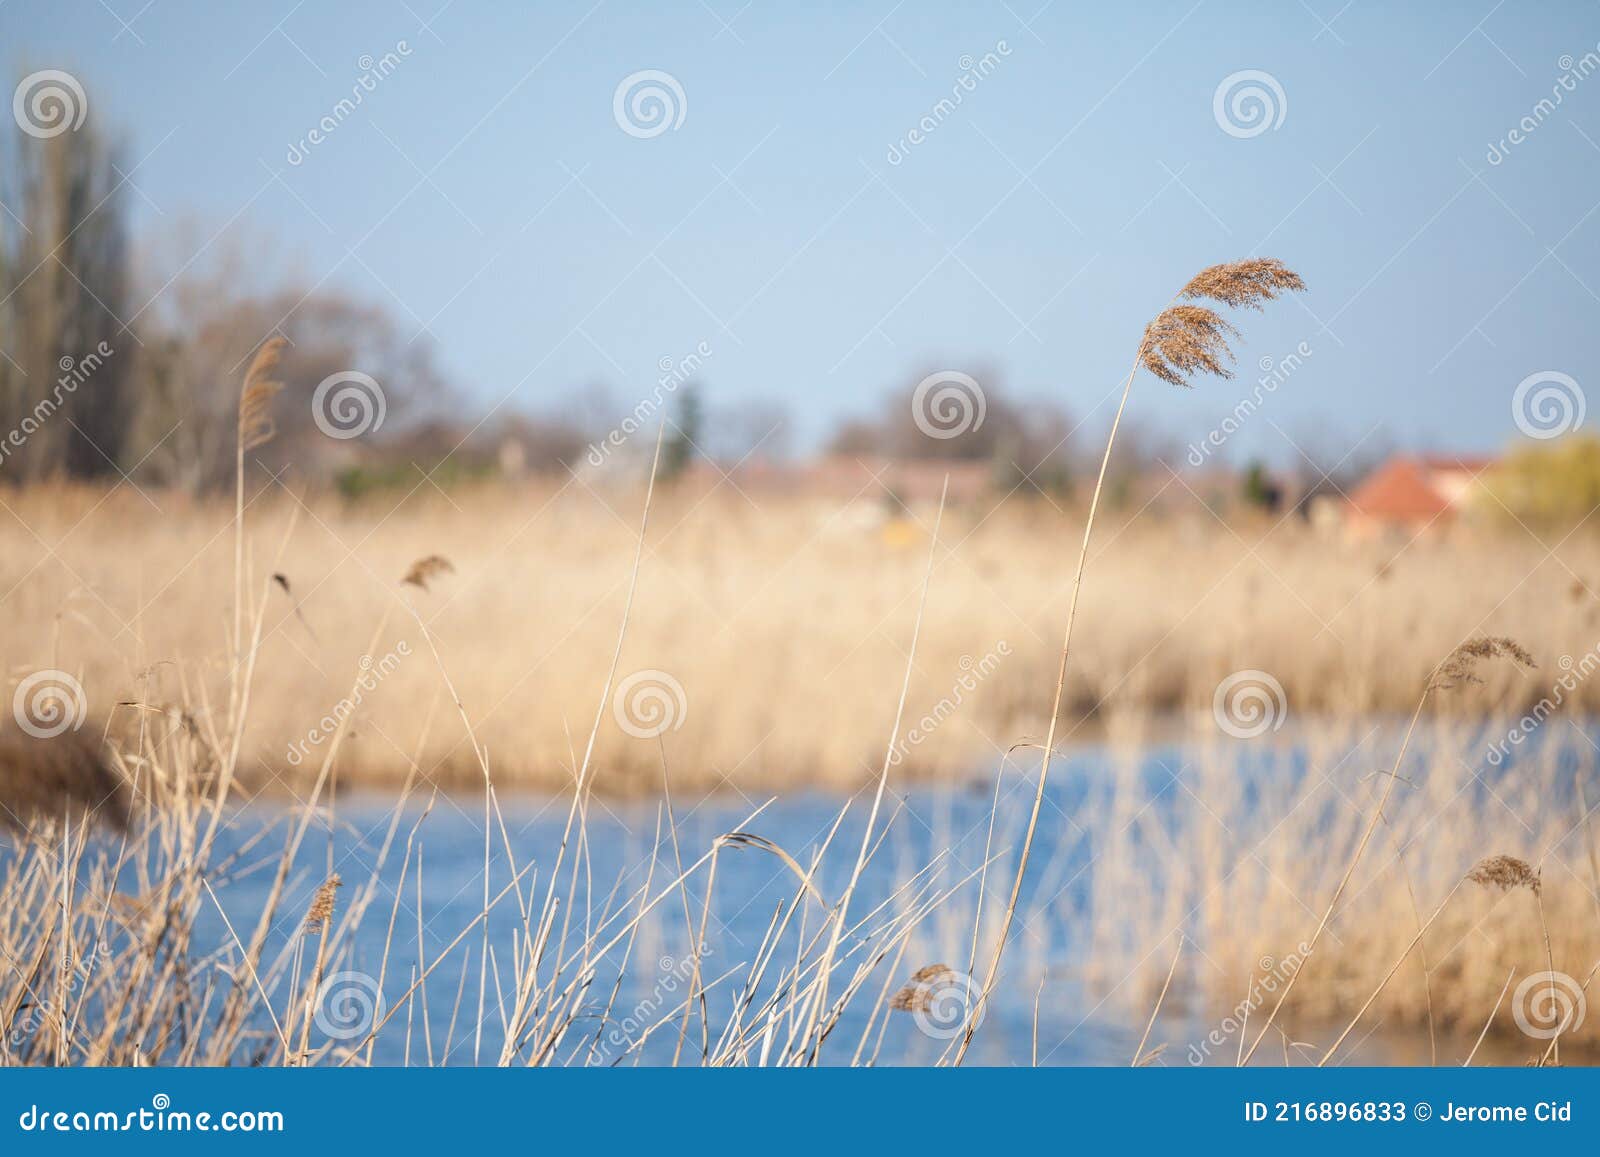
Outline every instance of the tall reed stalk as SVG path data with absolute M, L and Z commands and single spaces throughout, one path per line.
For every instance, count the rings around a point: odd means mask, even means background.
M 1174 385 L 1185 385 L 1196 372 L 1231 378 L 1232 351 L 1228 341 L 1237 331 L 1211 308 L 1181 302 L 1211 300 L 1227 306 L 1257 309 L 1283 292 L 1304 290 L 1302 278 L 1276 259 L 1249 259 L 1206 268 L 1190 280 L 1146 327 L 1121 392 L 1088 511 L 1063 634 L 1057 679 L 1035 794 L 1008 902 L 985 978 L 970 1012 L 954 1062 L 959 1065 L 969 1048 L 984 1006 L 993 991 L 1019 899 L 1047 786 L 1066 683 L 1072 635 L 1093 531 L 1115 442 L 1136 375 L 1141 368 Z

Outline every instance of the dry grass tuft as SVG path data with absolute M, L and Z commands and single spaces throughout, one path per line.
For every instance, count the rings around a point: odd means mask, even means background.
M 36 738 L 9 728 L 0 732 L 0 825 L 21 831 L 36 822 L 78 817 L 86 813 L 118 830 L 125 829 L 130 815 L 127 785 L 105 758 L 99 742 L 73 730 L 52 738 Z

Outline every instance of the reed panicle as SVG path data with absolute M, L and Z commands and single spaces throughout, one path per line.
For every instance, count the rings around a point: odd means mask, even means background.
M 897 1011 L 923 1012 L 932 1006 L 936 987 L 955 978 L 958 974 L 947 964 L 938 963 L 924 966 L 914 972 L 907 983 L 890 998 L 889 1007 Z
M 1538 667 L 1531 653 L 1514 640 L 1506 637 L 1480 636 L 1461 643 L 1442 660 L 1430 678 L 1429 688 L 1435 690 L 1449 689 L 1468 683 L 1482 684 L 1483 680 L 1476 674 L 1479 663 L 1504 658 L 1526 671 Z
M 337 890 L 344 885 L 340 874 L 336 872 L 324 880 L 315 892 L 304 922 L 304 930 L 308 932 L 325 932 L 329 926 L 333 915 Z
M 1162 312 L 1147 327 L 1141 346 L 1140 365 L 1157 378 L 1174 385 L 1187 386 L 1189 376 L 1195 373 L 1206 373 L 1226 379 L 1234 376 L 1229 364 L 1234 358 L 1228 339 L 1237 335 L 1237 330 L 1212 309 L 1202 306 L 1178 304 Z
M 241 390 L 238 419 L 238 441 L 240 453 L 246 453 L 270 442 L 276 434 L 276 428 L 271 412 L 271 404 L 284 385 L 271 376 L 278 366 L 286 339 L 275 335 L 260 346 L 247 369 Z
M 1526 861 L 1504 854 L 1481 859 L 1466 875 L 1467 880 L 1480 885 L 1497 887 L 1504 892 L 1524 887 L 1535 893 L 1540 892 L 1541 886 L 1540 876 Z
M 1234 376 L 1230 364 L 1235 358 L 1229 341 L 1239 332 L 1211 307 L 1181 302 L 1211 301 L 1233 308 L 1263 309 L 1265 303 L 1286 292 L 1304 291 L 1302 278 L 1277 259 L 1261 258 L 1215 265 L 1199 272 L 1184 286 L 1173 303 L 1148 324 L 1139 348 L 1138 364 L 1154 376 L 1173 385 L 1188 386 L 1191 375 L 1202 372 L 1226 379 Z
M 1304 291 L 1306 287 L 1301 277 L 1279 260 L 1270 258 L 1253 258 L 1214 265 L 1199 272 L 1186 285 L 1179 296 L 1190 300 L 1209 299 L 1234 308 L 1262 309 L 1265 303 L 1286 292 Z
M 442 575 L 454 572 L 455 568 L 451 562 L 442 555 L 432 554 L 419 559 L 412 563 L 401 580 L 404 585 L 411 585 L 428 592 L 430 582 Z

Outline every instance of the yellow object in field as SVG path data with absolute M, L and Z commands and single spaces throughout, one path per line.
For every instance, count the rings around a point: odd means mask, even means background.
M 905 548 L 916 544 L 923 536 L 922 532 L 915 522 L 907 518 L 895 517 L 885 522 L 882 529 L 883 544 L 892 548 Z

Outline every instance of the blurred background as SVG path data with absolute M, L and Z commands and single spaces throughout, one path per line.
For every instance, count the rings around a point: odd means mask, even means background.
M 972 973 L 994 944 L 988 1059 L 1107 1062 L 1244 1058 L 1244 1015 L 1324 944 L 1266 1052 L 1301 1050 L 1372 1010 L 1344 1056 L 1433 1061 L 1489 1053 L 1516 1062 L 1592 1056 L 1595 1027 L 1579 1038 L 1600 897 L 1591 820 L 1600 732 L 1600 445 L 1588 407 L 1600 337 L 1600 17 L 1592 3 L 1172 3 L 686 4 L 123 0 L 0 0 L 11 115 L 0 121 L 0 658 L 17 723 L 46 679 L 49 737 L 108 739 L 51 781 L 0 727 L 0 807 L 58 817 L 58 797 L 138 784 L 180 856 L 185 928 L 252 911 L 308 1034 L 315 994 L 296 994 L 304 939 L 329 929 L 339 871 L 351 877 L 337 949 L 398 1006 L 475 921 L 455 1005 L 502 993 L 555 993 L 503 904 L 490 951 L 490 891 L 565 855 L 577 803 L 594 808 L 566 870 L 615 869 L 620 905 L 679 847 L 743 852 L 692 904 L 718 921 L 684 937 L 666 903 L 643 931 L 629 1001 L 713 951 L 718 969 L 750 960 L 785 895 L 825 929 L 858 883 L 888 923 L 814 965 L 822 987 L 857 949 L 895 973 L 852 1011 L 862 1054 L 902 979 Z M 1055 730 L 1062 627 L 1105 442 L 1145 327 L 1202 268 L 1249 258 L 1278 258 L 1306 283 L 1259 313 L 1234 308 L 1233 372 L 1177 386 L 1139 372 L 1110 458 Z M 222 1032 L 173 1056 L 260 1060 L 276 1048 L 234 970 Z M 215 895 L 198 892 L 192 802 L 221 781 L 227 801 Z M 1509 982 L 1560 973 L 1580 1021 L 1533 1033 L 1524 1014 L 1551 988 Z M 415 887 L 417 952 L 356 922 Z M 897 1019 L 884 1056 L 921 1064 L 957 1046 Z M 41 912 L 72 884 L 23 874 L 1 911 Z M 21 916 L 7 958 L 44 961 L 50 918 Z M 90 1058 L 164 1058 L 142 1022 Z M 837 841 L 885 851 L 870 874 L 835 855 L 795 886 Z M 36 1029 L 22 1056 L 66 1056 L 67 1038 Z M 428 890 L 407 839 L 431 814 Z M 113 1037 L 136 986 L 106 979 Z M 1449 654 L 1496 661 L 1439 684 Z M 295 832 L 284 856 L 252 850 L 280 825 Z M 122 960 L 158 959 L 131 922 Z M 459 1059 L 449 999 L 437 1059 Z M 1051 734 L 1060 756 L 1047 791 L 1038 750 Z M 731 1062 L 767 1046 L 734 1033 Z M 586 978 L 563 1015 L 587 1018 Z
M 291 339 L 279 441 L 262 461 L 350 491 L 464 474 L 565 471 L 655 394 L 690 458 L 728 469 L 845 456 L 985 462 L 1007 483 L 1066 488 L 1087 469 L 1141 326 L 1198 267 L 1251 254 L 1277 255 L 1305 275 L 1312 291 L 1249 326 L 1235 382 L 1145 398 L 1119 465 L 1244 473 L 1255 463 L 1289 492 L 1350 486 L 1394 450 L 1483 457 L 1519 436 L 1512 395 L 1531 374 L 1582 375 L 1594 354 L 1596 100 L 1586 89 L 1599 39 L 1585 5 L 1545 5 L 1535 21 L 1495 7 L 1243 4 L 832 6 L 791 13 L 761 5 L 542 4 L 534 7 L 12 2 L 0 11 L 16 91 L 3 172 L 4 382 L 8 426 L 101 338 L 117 353 L 71 401 L 72 418 L 7 459 L 6 477 L 110 474 L 199 492 L 228 479 L 228 418 L 248 353 L 273 333 Z M 930 439 L 909 423 L 912 387 L 942 369 L 972 376 L 988 409 L 970 438 Z M 381 387 L 386 415 L 359 439 L 312 437 L 310 393 L 334 371 L 364 372 Z

